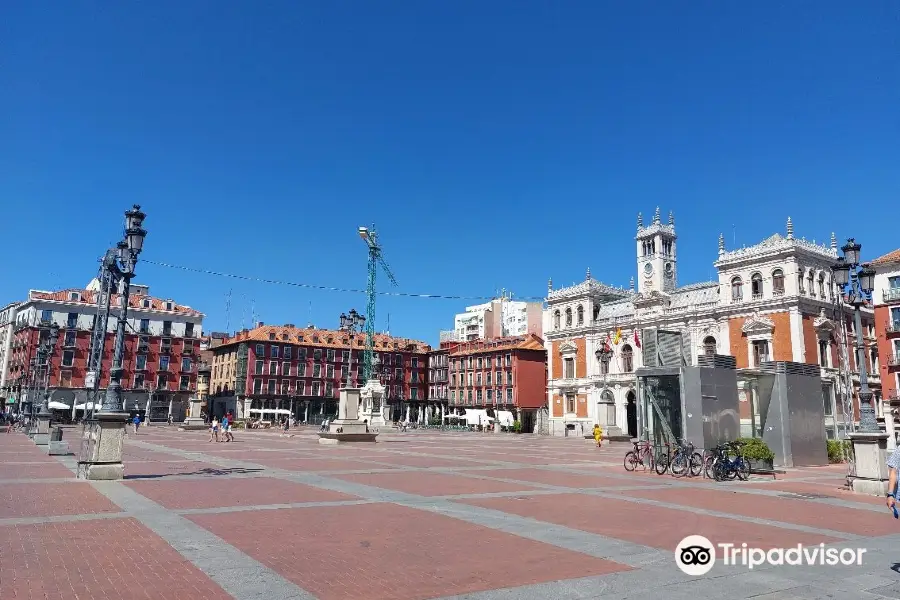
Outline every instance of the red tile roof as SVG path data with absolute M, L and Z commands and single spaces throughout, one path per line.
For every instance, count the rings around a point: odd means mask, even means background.
M 900 263 L 900 248 L 873 260 L 870 264 L 874 266 L 891 264 Z
M 29 295 L 29 300 L 42 300 L 81 305 L 97 305 L 96 292 L 82 289 L 67 289 L 53 292 L 31 291 Z M 166 303 L 170 301 L 144 295 L 132 294 L 129 297 L 129 308 L 138 309 L 143 308 L 157 311 L 174 313 L 192 316 L 205 316 L 201 312 L 184 305 L 178 304 L 172 301 L 172 310 L 166 309 Z M 111 306 L 118 306 L 121 301 L 119 294 L 113 294 L 110 300 Z M 72 299 L 73 293 L 79 293 L 78 299 Z M 150 307 L 144 306 L 146 300 L 150 301 Z
M 479 340 L 468 342 L 460 342 L 456 345 L 450 345 L 450 356 L 460 356 L 489 353 L 498 351 L 515 350 L 526 350 L 545 351 L 543 340 L 535 334 L 527 334 L 527 335 L 504 338 L 500 338 L 492 340 Z
M 262 325 L 251 330 L 239 332 L 234 336 L 228 338 L 215 349 L 247 341 L 284 343 L 299 346 L 350 349 L 349 333 L 337 330 Z M 380 334 L 374 334 L 374 350 L 381 352 L 387 351 L 425 353 L 431 350 L 429 345 L 421 341 Z M 361 333 L 355 335 L 354 348 L 365 348 L 365 335 Z

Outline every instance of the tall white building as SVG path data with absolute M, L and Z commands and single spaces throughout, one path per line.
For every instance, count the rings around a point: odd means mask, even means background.
M 515 301 L 505 296 L 501 297 L 482 304 L 466 307 L 464 313 L 457 314 L 454 319 L 454 330 L 441 332 L 441 341 L 466 341 L 518 336 L 531 333 L 541 337 L 542 333 L 542 302 Z

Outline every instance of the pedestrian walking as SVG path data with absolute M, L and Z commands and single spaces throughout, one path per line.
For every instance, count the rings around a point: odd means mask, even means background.
M 215 441 L 218 442 L 219 440 L 219 422 L 217 418 L 213 417 L 210 427 L 210 437 L 208 441 L 211 442 Z
M 593 436 L 598 448 L 602 446 L 602 429 L 599 424 L 595 424 L 593 430 Z
M 141 423 L 141 421 L 140 417 L 137 413 L 133 418 L 132 422 L 135 436 L 138 432 L 138 429 Z

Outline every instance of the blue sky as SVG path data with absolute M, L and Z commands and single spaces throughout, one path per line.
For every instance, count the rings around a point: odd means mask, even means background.
M 855 235 L 870 258 L 899 246 L 886 210 L 900 192 L 900 19 L 894 2 L 599 2 L 478 1 L 430 2 L 23 2 L 6 5 L 0 29 L 4 58 L 0 78 L 0 183 L 7 259 L 0 273 L 0 302 L 24 298 L 28 290 L 81 286 L 96 273 L 97 258 L 120 234 L 121 212 L 135 202 L 145 207 L 148 233 L 144 259 L 265 278 L 344 288 L 364 288 L 367 256 L 356 227 L 375 222 L 402 292 L 490 297 L 500 287 L 523 296 L 544 296 L 549 276 L 557 286 L 583 280 L 587 266 L 603 282 L 625 286 L 635 270 L 633 238 L 637 211 L 674 210 L 679 236 L 679 280 L 684 283 L 710 279 L 720 231 L 731 246 L 755 243 L 794 220 L 797 235 L 820 240 Z M 366 308 L 364 296 L 232 280 L 141 263 L 137 278 L 154 292 L 205 311 L 207 331 L 259 320 L 335 327 L 341 311 Z M 433 342 L 469 300 L 380 298 L 376 321 L 394 333 Z

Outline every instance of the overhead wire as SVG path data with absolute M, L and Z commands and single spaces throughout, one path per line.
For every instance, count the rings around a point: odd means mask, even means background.
M 235 274 L 201 268 L 180 265 L 159 261 L 143 259 L 142 262 L 158 266 L 189 272 L 253 282 L 326 291 L 363 294 L 367 293 L 365 289 L 348 288 L 296 282 L 253 276 Z M 477 300 L 488 301 L 496 298 L 488 296 L 474 296 L 439 294 L 428 294 L 394 291 L 376 291 L 377 295 L 399 297 L 456 300 Z M 523 301 L 543 301 L 543 298 L 531 297 L 517 298 Z

